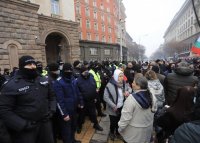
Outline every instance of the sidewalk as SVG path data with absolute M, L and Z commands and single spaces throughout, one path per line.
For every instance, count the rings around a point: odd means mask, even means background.
M 85 125 L 84 123 L 83 129 L 81 133 L 76 135 L 77 139 L 81 140 L 82 142 L 83 143 L 123 143 L 122 141 L 118 140 L 113 141 L 109 140 L 109 136 L 108 138 L 109 133 L 109 129 L 110 125 L 109 121 L 109 117 L 107 114 L 107 116 L 102 118 L 98 117 L 98 120 L 101 127 L 103 127 L 104 130 L 101 132 L 99 131 L 95 131 L 93 127 L 93 124 L 88 120 L 86 120 Z
M 101 127 L 103 127 L 104 130 L 102 132 L 98 131 L 95 131 L 94 127 L 93 129 L 93 125 L 87 117 L 86 120 L 83 126 L 82 130 L 80 134 L 76 134 L 76 139 L 81 141 L 83 143 L 124 143 L 121 141 L 116 139 L 113 141 L 109 140 L 109 136 L 108 138 L 109 132 L 109 128 L 110 126 L 108 114 L 107 116 L 102 118 L 98 117 L 98 120 Z M 62 143 L 62 141 L 57 142 L 60 143 Z

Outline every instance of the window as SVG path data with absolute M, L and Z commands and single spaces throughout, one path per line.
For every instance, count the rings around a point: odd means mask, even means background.
M 95 38 L 96 39 L 94 40 L 99 41 L 99 37 L 96 33 Z
M 82 32 L 79 32 L 79 39 L 82 39 Z
M 109 33 L 113 32 L 112 31 L 111 27 L 109 27 L 108 30 Z
M 98 30 L 98 23 L 94 23 L 94 28 L 97 32 Z
M 108 16 L 107 19 L 108 19 L 108 23 L 111 23 L 110 16 Z
M 76 14 L 80 14 L 80 6 L 78 5 L 76 5 Z
M 102 31 L 105 32 L 105 26 L 106 25 L 102 24 Z
M 104 18 L 104 14 L 102 12 L 101 19 L 102 21 L 106 20 Z
M 96 4 L 96 0 L 93 0 L 93 6 L 96 7 L 97 5 Z
M 88 20 L 86 20 L 86 26 L 89 30 L 90 26 L 90 21 Z
M 77 21 L 78 22 L 80 27 L 82 26 L 82 22 L 80 18 L 78 18 Z
M 89 3 L 89 0 L 85 0 L 85 3 Z
M 90 48 L 90 55 L 97 55 L 97 48 Z
M 60 15 L 59 14 L 60 10 L 59 9 L 59 0 L 51 0 L 51 10 L 52 14 Z
M 98 12 L 94 11 L 94 19 L 97 19 L 97 13 Z
M 101 3 L 100 7 L 103 11 L 104 7 L 103 9 L 103 4 Z
M 108 38 L 108 42 L 111 43 L 112 43 L 110 35 Z
M 88 6 L 85 10 L 86 16 L 90 17 L 88 16 L 90 16 L 90 12 Z
M 91 34 L 89 33 L 87 33 L 87 40 L 91 40 Z
M 105 42 L 105 36 L 102 36 L 102 42 Z
M 110 12 L 110 8 L 108 6 L 107 8 L 107 12 Z
M 104 49 L 104 54 L 106 55 L 110 55 L 110 49 L 106 49 L 105 51 Z

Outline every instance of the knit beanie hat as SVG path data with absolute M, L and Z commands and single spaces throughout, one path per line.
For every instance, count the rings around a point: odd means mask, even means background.
M 63 71 L 64 71 L 68 70 L 73 71 L 72 66 L 70 63 L 65 63 L 63 66 Z
M 80 65 L 80 62 L 81 61 L 78 60 L 74 61 L 73 65 L 74 69 L 79 63 Z
M 28 56 L 22 56 L 19 60 L 19 69 L 23 69 L 24 67 L 25 66 L 29 64 L 36 64 L 35 60 L 32 56 L 26 55 Z
M 50 71 L 58 71 L 59 69 L 59 65 L 56 63 L 52 63 L 48 65 L 49 72 Z

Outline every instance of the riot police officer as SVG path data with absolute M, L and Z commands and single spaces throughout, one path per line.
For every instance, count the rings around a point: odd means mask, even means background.
M 2 87 L 0 95 L 0 117 L 4 122 L 8 129 L 12 139 L 13 143 L 53 143 L 53 138 L 51 125 L 50 118 L 55 111 L 56 107 L 56 103 L 55 96 L 52 96 L 48 82 L 47 78 L 40 76 L 37 72 L 36 68 L 36 64 L 34 58 L 30 56 L 22 56 L 19 60 L 19 70 L 15 76 L 11 79 Z

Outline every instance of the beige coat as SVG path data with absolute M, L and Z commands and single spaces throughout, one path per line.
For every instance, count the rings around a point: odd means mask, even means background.
M 124 104 L 124 106 L 122 110 L 121 118 L 118 124 L 119 126 L 119 131 L 122 136 L 126 142 L 131 143 L 149 143 L 150 141 L 151 135 L 153 128 L 153 123 L 154 113 L 151 112 L 151 108 L 147 109 L 143 109 L 131 94 L 126 100 Z

